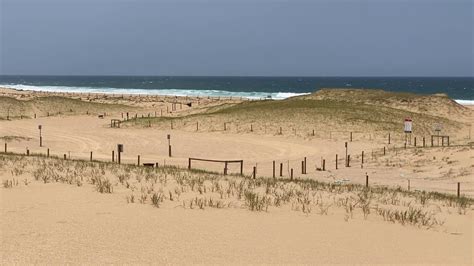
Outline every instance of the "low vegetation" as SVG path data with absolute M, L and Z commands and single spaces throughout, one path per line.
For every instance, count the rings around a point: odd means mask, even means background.
M 111 163 L 64 160 L 58 158 L 30 157 L 15 155 L 0 155 L 0 173 L 4 178 L 2 187 L 12 189 L 27 186 L 30 178 L 45 184 L 56 182 L 79 186 L 90 186 L 100 193 L 120 193 L 128 204 L 148 204 L 157 208 L 179 208 L 203 210 L 209 208 L 219 209 L 226 208 L 242 208 L 258 212 L 271 212 L 277 208 L 307 214 L 338 215 L 347 222 L 353 219 L 378 219 L 389 222 L 426 228 L 431 228 L 443 225 L 447 214 L 463 215 L 469 212 L 474 199 L 433 192 L 409 191 L 384 187 L 369 187 L 353 184 L 324 183 L 312 180 L 298 180 L 263 178 L 253 179 L 243 176 L 224 176 L 211 172 L 190 170 L 173 167 L 150 168 L 131 165 L 119 165 Z M 23 178 L 25 182 L 17 182 Z

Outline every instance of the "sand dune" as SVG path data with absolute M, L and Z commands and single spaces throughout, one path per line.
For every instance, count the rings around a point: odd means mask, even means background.
M 10 154 L 0 155 L 2 231 L 2 263 L 163 263 L 178 264 L 201 263 L 237 264 L 242 263 L 417 263 L 472 264 L 472 198 L 474 194 L 472 139 L 473 109 L 460 106 L 443 96 L 421 96 L 372 91 L 326 91 L 283 101 L 243 101 L 239 99 L 218 99 L 152 96 L 139 97 L 111 95 L 56 94 L 0 90 L 0 143 L 6 143 L 8 151 L 22 156 Z M 387 221 L 384 211 L 408 211 L 411 207 L 418 208 L 437 221 L 433 226 L 410 225 Z M 213 188 L 241 182 L 249 192 L 255 193 L 257 203 L 263 200 L 268 209 L 252 209 L 249 197 L 234 195 L 222 198 Z M 124 145 L 122 163 L 135 165 L 140 154 L 140 163 L 158 163 L 161 168 L 148 172 L 131 166 L 78 162 L 72 160 L 88 161 L 92 151 L 94 160 L 110 163 L 119 143 Z M 193 161 L 193 168 L 208 171 L 198 172 L 162 167 L 166 165 L 187 169 L 189 157 L 225 160 L 244 160 L 244 177 L 238 176 L 239 165 L 229 165 L 229 176 L 223 176 L 224 164 Z M 371 188 L 370 214 L 364 218 L 362 202 L 357 203 L 355 219 L 347 219 L 349 203 L 344 198 L 359 198 L 365 190 L 366 175 Z M 443 122 L 442 134 L 450 135 L 450 145 L 430 147 L 433 123 Z M 406 148 L 402 125 L 405 116 L 413 116 L 416 130 Z M 275 200 L 276 187 L 293 192 L 285 204 L 279 205 Z M 119 128 L 110 128 L 110 119 L 123 120 L 128 111 L 130 118 Z M 157 209 L 150 197 L 169 194 Z M 112 193 L 99 193 L 98 182 L 106 182 Z M 281 179 L 272 181 L 274 160 L 278 179 L 280 163 L 283 168 Z M 351 159 L 350 167 L 345 167 L 345 142 Z M 42 125 L 43 147 L 39 147 L 38 125 Z M 171 137 L 172 157 L 168 155 L 168 133 Z M 456 197 L 458 182 L 461 186 L 461 198 Z M 306 173 L 302 173 L 302 162 L 306 159 Z M 206 190 L 199 194 L 192 184 Z M 343 191 L 332 190 L 327 187 L 340 186 Z M 46 155 L 48 148 L 52 158 L 37 157 Z M 251 178 L 255 166 L 257 170 L 256 179 Z M 157 177 L 153 183 L 146 176 Z M 107 113 L 104 119 L 96 115 Z M 425 205 L 425 195 L 431 195 Z M 206 203 L 204 210 L 197 206 Z

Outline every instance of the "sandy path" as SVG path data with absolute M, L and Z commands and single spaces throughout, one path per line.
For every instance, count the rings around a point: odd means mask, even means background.
M 201 263 L 238 264 L 261 263 L 351 263 L 406 263 L 469 264 L 473 262 L 472 243 L 472 214 L 458 217 L 456 229 L 440 232 L 433 230 L 422 230 L 409 226 L 394 225 L 386 222 L 357 219 L 346 222 L 338 216 L 305 215 L 284 210 L 265 213 L 258 213 L 235 209 L 221 210 L 210 210 L 156 209 L 149 205 L 127 204 L 115 194 L 106 195 L 93 192 L 91 187 L 77 187 L 60 184 L 41 184 L 33 182 L 28 187 L 1 190 L 1 243 L 2 263 L 43 263 L 47 264 L 82 263 L 163 263 L 180 264 Z
M 33 152 L 46 153 L 46 149 L 50 148 L 52 154 L 60 156 L 70 153 L 71 158 L 88 159 L 91 150 L 95 159 L 111 160 L 111 153 L 119 142 L 124 144 L 123 163 L 137 163 L 137 155 L 141 155 L 141 162 L 156 162 L 160 164 L 170 164 L 187 167 L 188 158 L 193 157 L 226 160 L 244 159 L 244 173 L 250 175 L 255 165 L 259 176 L 272 176 L 272 160 L 276 162 L 278 176 L 280 163 L 283 163 L 283 176 L 289 177 L 290 168 L 294 169 L 294 178 L 311 178 L 325 181 L 344 180 L 357 183 L 365 183 L 366 172 L 370 177 L 370 184 L 407 187 L 407 179 L 411 179 L 411 189 L 424 189 L 452 193 L 456 193 L 457 182 L 462 182 L 462 192 L 467 195 L 474 195 L 474 181 L 472 177 L 472 149 L 453 153 L 454 150 L 428 149 L 419 156 L 412 156 L 409 152 L 397 154 L 389 151 L 395 145 L 402 146 L 394 140 L 388 148 L 388 155 L 380 158 L 372 157 L 371 151 L 375 149 L 380 153 L 384 145 L 381 141 L 357 140 L 349 143 L 349 152 L 353 162 L 350 168 L 344 168 L 345 140 L 325 139 L 305 139 L 283 136 L 241 134 L 218 132 L 205 133 L 174 130 L 161 130 L 153 128 L 129 128 L 113 129 L 109 128 L 109 120 L 88 116 L 77 117 L 54 117 L 0 122 L 0 136 L 20 136 L 32 138 L 28 141 L 13 141 L 8 144 L 10 151 L 25 152 L 27 146 Z M 222 172 L 224 165 L 195 162 L 193 167 Z M 171 143 L 173 147 L 173 157 L 169 159 L 167 134 L 171 134 Z M 301 175 L 301 161 L 307 156 L 307 175 Z M 43 125 L 43 148 L 39 148 L 39 124 Z M 239 173 L 239 165 L 229 165 L 229 173 Z M 321 167 L 322 158 L 326 160 L 326 171 L 316 171 L 316 167 Z M 443 161 L 446 156 L 455 157 L 455 162 L 448 165 Z M 360 165 L 361 151 L 365 151 L 365 164 L 363 170 Z M 335 154 L 339 155 L 339 169 L 335 170 Z M 387 167 L 385 161 L 389 162 L 393 166 Z M 422 161 L 419 165 L 415 161 Z

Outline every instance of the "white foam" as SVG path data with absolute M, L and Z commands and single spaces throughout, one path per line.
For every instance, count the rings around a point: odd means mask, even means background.
M 235 92 L 220 90 L 197 90 L 167 89 L 138 89 L 116 88 L 83 87 L 53 86 L 36 86 L 16 84 L 14 85 L 0 85 L 0 87 L 21 90 L 51 92 L 63 92 L 86 93 L 117 94 L 125 94 L 158 95 L 176 96 L 205 97 L 209 96 L 212 97 L 234 97 L 239 98 L 239 97 L 251 99 L 269 99 L 280 100 L 296 96 L 310 94 L 308 93 L 302 93 L 280 92 L 271 93 L 263 92 Z
M 456 101 L 456 102 L 462 105 L 474 105 L 474 100 L 462 100 L 458 99 L 454 101 Z

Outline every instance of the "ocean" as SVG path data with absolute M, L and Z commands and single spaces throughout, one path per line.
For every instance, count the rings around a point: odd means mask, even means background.
M 76 92 L 126 94 L 145 94 L 185 96 L 240 97 L 255 99 L 263 98 L 284 99 L 293 96 L 310 93 L 322 88 L 361 88 L 380 89 L 398 92 L 410 92 L 422 94 L 445 93 L 451 98 L 463 104 L 474 104 L 474 77 L 208 77 L 186 76 L 14 76 L 0 76 L 0 87 L 26 90 L 60 92 Z

